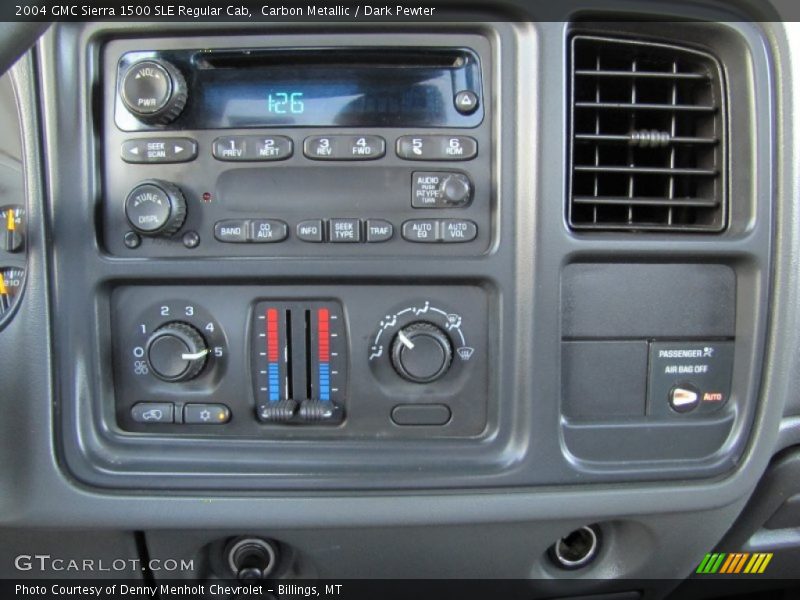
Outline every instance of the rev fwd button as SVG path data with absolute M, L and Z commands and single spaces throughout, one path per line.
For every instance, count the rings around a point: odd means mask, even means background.
M 698 389 L 691 385 L 687 384 L 680 384 L 675 386 L 670 390 L 669 397 L 669 403 L 671 408 L 678 413 L 686 413 L 695 409 L 700 404 L 700 393 Z

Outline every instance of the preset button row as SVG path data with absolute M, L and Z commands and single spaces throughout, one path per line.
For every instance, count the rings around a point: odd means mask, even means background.
M 294 152 L 294 143 L 291 138 L 281 135 L 233 135 L 217 137 L 212 143 L 212 154 L 215 159 L 228 162 L 246 162 L 279 161 L 290 158 Z M 386 155 L 386 140 L 377 135 L 318 135 L 305 138 L 303 142 L 303 155 L 312 160 L 353 161 L 376 160 Z M 477 141 L 468 135 L 408 135 L 397 138 L 395 152 L 400 159 L 415 161 L 461 161 L 476 158 L 478 150 Z M 147 163 L 174 163 L 194 161 L 198 155 L 198 143 L 195 139 L 181 137 L 134 138 L 124 141 L 121 146 L 121 157 L 125 162 L 138 164 Z

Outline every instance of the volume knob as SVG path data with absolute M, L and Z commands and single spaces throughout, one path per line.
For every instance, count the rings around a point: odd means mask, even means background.
M 435 381 L 445 375 L 452 363 L 452 345 L 449 337 L 443 330 L 429 322 L 419 321 L 406 326 L 397 333 L 392 345 L 391 358 L 394 368 L 403 378 L 416 383 L 429 383 Z
M 127 110 L 143 123 L 159 125 L 164 125 L 176 119 L 185 107 L 188 97 L 188 92 L 185 79 L 178 68 L 169 61 L 160 60 L 145 60 L 134 63 L 122 76 L 119 91 L 120 97 Z

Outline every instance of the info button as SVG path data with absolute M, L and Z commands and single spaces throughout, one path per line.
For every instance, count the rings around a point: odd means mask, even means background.
M 323 226 L 321 220 L 306 220 L 297 224 L 296 229 L 297 238 L 306 242 L 323 242 Z

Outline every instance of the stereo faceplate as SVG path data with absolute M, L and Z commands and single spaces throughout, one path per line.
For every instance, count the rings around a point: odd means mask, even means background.
M 373 256 L 475 256 L 488 252 L 494 240 L 495 186 L 492 180 L 492 97 L 485 88 L 491 77 L 488 43 L 481 36 L 429 36 L 431 56 L 456 56 L 451 92 L 436 91 L 436 103 L 448 106 L 441 121 L 415 117 L 412 109 L 400 120 L 373 116 L 357 122 L 330 120 L 326 126 L 295 126 L 296 119 L 267 119 L 268 127 L 253 127 L 258 120 L 204 118 L 198 111 L 212 110 L 197 81 L 208 73 L 201 61 L 182 59 L 191 54 L 180 41 L 165 39 L 112 41 L 104 47 L 103 244 L 111 254 L 129 257 L 171 257 L 250 256 L 256 257 Z M 384 46 L 363 48 L 359 51 L 416 60 L 424 55 L 408 46 L 404 36 L 387 35 Z M 232 82 L 253 79 L 249 66 L 226 64 L 217 70 Z M 257 52 L 270 56 L 281 43 L 280 37 L 243 39 Z M 182 115 L 167 114 L 171 100 L 164 95 L 179 88 L 188 92 Z M 155 80 L 136 99 L 128 80 L 137 76 Z M 371 69 L 385 79 L 392 66 L 367 64 L 365 80 Z M 206 46 L 224 54 L 228 41 L 222 38 Z M 236 103 L 236 97 L 214 106 L 215 115 Z M 240 99 L 254 105 L 251 83 Z M 269 103 L 269 90 L 265 86 L 264 111 L 277 109 Z M 138 101 L 153 114 L 134 115 Z M 301 68 L 296 83 L 305 85 Z

